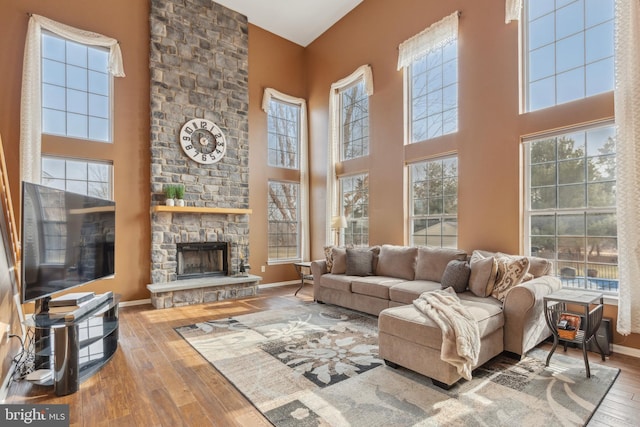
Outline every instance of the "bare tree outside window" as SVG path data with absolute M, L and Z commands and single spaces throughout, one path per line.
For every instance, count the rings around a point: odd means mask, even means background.
M 588 129 L 528 142 L 529 222 L 529 249 L 531 254 L 553 260 L 557 276 L 561 276 L 565 286 L 591 288 L 613 292 L 617 291 L 618 275 L 618 260 L 616 206 L 616 180 L 615 173 L 616 151 L 613 126 Z
M 410 239 L 412 245 L 425 245 L 443 247 L 457 248 L 458 224 L 457 212 L 458 198 L 458 166 L 457 157 L 452 158 L 433 160 L 412 164 L 410 168 L 411 201 L 410 212 L 412 229 Z
M 299 169 L 300 120 L 301 111 L 300 106 L 287 103 L 282 101 L 271 99 L 269 105 L 268 120 L 268 165 L 290 169 Z
M 368 174 L 358 175 L 340 178 L 341 204 L 341 211 L 347 220 L 347 228 L 343 231 L 342 236 L 344 240 L 342 243 L 346 245 L 359 246 L 367 246 L 369 243 L 369 192 Z
M 299 195 L 300 187 L 298 183 L 293 183 L 270 181 L 268 191 L 268 257 L 269 261 L 291 260 L 300 258 L 300 228 Z
M 340 92 L 341 112 L 341 152 L 342 160 L 347 160 L 369 155 L 369 108 L 368 95 L 365 90 L 364 81 L 360 81 L 346 88 Z

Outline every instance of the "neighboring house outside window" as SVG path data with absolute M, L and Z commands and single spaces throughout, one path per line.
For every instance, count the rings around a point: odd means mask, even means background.
M 297 183 L 292 183 L 273 181 L 269 181 L 268 208 L 268 260 L 291 260 L 300 259 L 300 244 L 299 189 L 300 185 Z
M 112 142 L 112 131 L 111 114 L 112 106 L 111 87 L 112 77 L 108 71 L 109 49 L 85 45 L 67 40 L 51 33 L 42 32 L 42 133 L 105 142 Z
M 457 157 L 446 158 L 424 161 L 409 165 L 410 197 L 410 244 L 457 248 L 458 224 L 457 212 L 458 186 L 458 164 Z
M 524 38 L 525 82 L 526 86 L 525 111 L 533 111 L 613 90 L 614 78 L 614 0 L 579 0 L 575 1 L 525 0 Z
M 364 80 L 359 78 L 359 81 L 341 90 L 340 91 L 340 109 L 342 113 L 340 121 L 341 129 L 340 141 L 341 149 L 341 160 L 348 160 L 369 155 L 369 98 L 365 88 Z
M 268 135 L 267 160 L 268 192 L 267 201 L 268 263 L 275 264 L 309 259 L 308 200 L 308 177 L 306 111 L 306 100 L 290 96 L 267 87 L 264 93 L 262 108 L 267 113 L 267 131 Z
M 362 246 L 367 246 L 369 242 L 369 179 L 368 174 L 362 174 L 351 176 L 343 177 L 339 179 L 341 200 L 341 205 L 340 210 L 346 218 L 347 222 L 347 228 L 340 231 L 341 240 L 340 244 L 357 247 Z
M 560 276 L 564 286 L 591 289 L 609 292 L 618 292 L 618 255 L 616 213 L 616 178 L 615 173 L 616 153 L 615 132 L 613 125 L 577 129 L 573 131 L 530 140 L 525 143 L 527 196 L 525 208 L 526 250 L 532 255 L 553 260 L 555 275 Z

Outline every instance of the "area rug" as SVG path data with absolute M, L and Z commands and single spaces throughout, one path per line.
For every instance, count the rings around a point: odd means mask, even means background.
M 472 381 L 462 380 L 448 391 L 432 385 L 429 379 L 402 368 L 396 369 L 388 367 L 378 357 L 376 317 L 329 305 L 311 304 L 267 311 L 180 327 L 176 331 L 232 383 L 244 396 L 276 426 L 537 426 L 569 426 L 586 424 L 615 380 L 619 371 L 601 364 L 591 364 L 591 379 L 586 378 L 583 360 L 563 356 L 561 349 L 554 354 L 549 367 L 543 366 L 547 352 L 536 349 L 521 361 L 500 356 L 474 371 Z

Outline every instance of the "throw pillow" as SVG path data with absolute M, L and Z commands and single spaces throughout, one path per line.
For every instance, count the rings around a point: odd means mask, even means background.
M 372 268 L 372 275 L 376 270 L 377 272 L 377 268 L 380 251 L 381 247 L 376 245 L 369 248 L 369 250 L 373 253 Z
M 378 260 L 376 275 L 390 277 L 399 278 L 407 280 L 414 280 L 415 274 L 415 267 L 417 252 L 417 247 L 411 247 L 388 245 L 383 245 L 380 250 L 380 254 Z
M 528 273 L 532 274 L 534 278 L 540 277 L 549 274 L 552 270 L 553 265 L 552 261 L 544 258 L 532 256 L 528 256 L 529 264 L 529 269 Z M 498 257 L 502 257 L 504 256 L 509 257 L 514 256 L 499 252 L 495 254 Z
M 346 271 L 346 249 L 344 248 L 332 247 L 332 265 L 331 274 L 344 274 Z
M 498 269 L 495 284 L 491 294 L 495 298 L 503 302 L 509 291 L 515 286 L 521 283 L 529 268 L 529 259 L 526 257 L 502 256 L 497 259 Z
M 496 258 L 492 256 L 486 257 L 481 253 L 477 251 L 474 251 L 470 260 L 470 267 L 471 271 L 468 285 L 471 292 L 475 295 L 481 297 L 488 297 L 492 293 L 496 278 L 497 272 L 497 263 Z
M 441 284 L 442 290 L 451 287 L 458 293 L 464 292 L 467 288 L 471 271 L 469 264 L 465 261 L 459 260 L 451 260 L 447 265 L 442 276 Z
M 368 249 L 346 249 L 346 275 L 359 276 L 367 276 L 373 274 L 372 266 L 374 253 Z
M 424 280 L 440 282 L 447 267 L 448 263 L 452 260 L 466 260 L 467 254 L 461 250 L 455 249 L 424 246 L 426 247 L 419 247 L 415 271 L 415 280 Z
M 333 246 L 325 246 L 324 248 L 324 252 L 326 263 L 326 271 L 327 273 L 331 273 L 333 263 L 332 252 Z

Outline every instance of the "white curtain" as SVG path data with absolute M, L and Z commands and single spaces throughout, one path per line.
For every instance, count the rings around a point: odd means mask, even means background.
M 514 20 L 519 21 L 521 16 L 523 4 L 523 0 L 506 0 L 505 7 L 505 23 L 509 23 Z
M 106 47 L 110 48 L 109 63 L 109 72 L 116 77 L 125 77 L 121 51 L 117 40 L 94 33 L 74 28 L 38 15 L 32 15 L 29 20 L 23 62 L 23 77 L 22 84 L 20 137 L 21 179 L 26 181 L 40 183 L 41 145 L 41 36 L 43 29 L 73 41 L 89 45 Z
M 308 140 L 307 111 L 306 100 L 288 95 L 271 88 L 266 88 L 264 92 L 262 104 L 262 108 L 267 114 L 269 111 L 269 105 L 272 98 L 299 106 L 301 114 L 300 125 L 301 129 L 300 134 L 300 202 L 301 238 L 301 242 L 302 260 L 310 260 L 309 196 L 309 177 L 308 154 Z
M 339 206 L 338 199 L 337 179 L 335 167 L 336 163 L 340 160 L 339 150 L 340 142 L 340 115 L 341 115 L 339 98 L 341 90 L 360 80 L 363 80 L 366 92 L 369 97 L 373 94 L 373 83 L 372 70 L 370 65 L 362 65 L 348 76 L 332 84 L 329 97 L 329 144 L 327 156 L 328 163 L 327 168 L 326 238 L 327 243 L 332 242 L 333 236 L 331 225 L 331 218 L 342 215 L 343 214 L 338 212 Z
M 640 49 L 640 0 L 615 0 L 615 99 L 614 103 L 616 127 L 616 180 L 619 265 L 619 294 L 617 330 L 620 334 L 640 333 L 640 250 Z
M 399 54 L 397 68 L 399 70 L 410 65 L 415 60 L 445 45 L 458 37 L 458 30 L 459 12 L 457 11 L 433 24 L 421 32 L 406 40 L 399 45 Z

